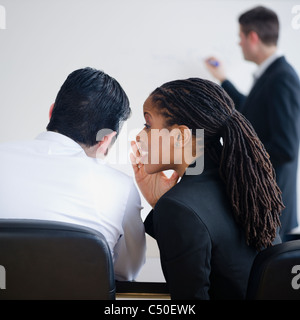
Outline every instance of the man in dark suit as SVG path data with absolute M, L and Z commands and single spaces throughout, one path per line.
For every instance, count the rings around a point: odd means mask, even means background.
M 297 176 L 298 154 L 300 134 L 300 87 L 299 78 L 294 70 L 284 57 L 277 52 L 277 44 L 279 33 L 279 22 L 276 13 L 269 9 L 260 6 L 246 12 L 239 17 L 240 31 L 240 44 L 245 60 L 255 62 L 259 66 L 254 74 L 254 84 L 248 96 L 242 95 L 226 77 L 222 63 L 213 57 L 206 59 L 206 66 L 213 76 L 220 81 L 222 86 L 235 102 L 236 109 L 240 111 L 250 121 L 269 154 L 276 173 L 276 180 L 282 192 L 282 196 L 285 207 L 282 213 L 280 234 L 282 238 L 298 225 L 297 218 Z

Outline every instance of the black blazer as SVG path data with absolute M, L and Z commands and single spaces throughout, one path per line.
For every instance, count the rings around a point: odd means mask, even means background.
M 162 269 L 169 288 L 172 299 L 245 299 L 247 285 L 250 269 L 257 252 L 246 244 L 243 230 L 236 223 L 233 217 L 231 205 L 226 194 L 225 185 L 220 179 L 217 167 L 212 164 L 206 156 L 205 161 L 205 171 L 200 175 L 184 175 L 179 183 L 162 196 L 145 220 L 145 231 L 156 239 L 159 247 Z M 275 242 L 280 242 L 279 237 Z
M 247 97 L 238 92 L 231 82 L 226 79 L 222 84 L 222 86 L 232 98 L 235 103 L 236 108 L 250 121 L 269 154 L 276 173 L 276 180 L 282 192 L 283 202 L 286 207 L 282 214 L 281 219 L 282 227 L 280 233 L 282 237 L 293 228 L 297 227 L 297 195 L 296 191 L 297 179 L 297 170 L 299 143 L 300 137 L 300 86 L 299 79 L 293 68 L 289 65 L 284 57 L 280 57 L 271 64 L 257 81 Z

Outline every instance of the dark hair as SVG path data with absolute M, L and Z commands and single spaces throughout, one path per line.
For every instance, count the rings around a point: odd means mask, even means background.
M 279 215 L 284 207 L 281 198 L 281 192 L 276 183 L 274 170 L 269 159 L 269 156 L 250 123 L 242 114 L 235 110 L 234 103 L 224 90 L 218 85 L 210 81 L 196 78 L 192 78 L 185 80 L 178 80 L 166 83 L 152 92 L 150 97 L 156 108 L 166 119 L 166 128 L 175 124 L 185 125 L 193 131 L 197 129 L 204 129 L 205 145 L 205 150 L 219 166 L 219 173 L 225 184 L 228 195 L 231 201 L 234 216 L 237 222 L 244 228 L 247 244 L 253 246 L 258 250 L 271 245 L 276 235 L 277 229 L 280 225 Z M 223 147 L 220 142 L 220 136 L 223 140 Z
M 121 86 L 116 80 L 102 71 L 87 67 L 73 72 L 69 75 L 58 92 L 50 121 L 47 127 L 47 131 L 56 131 L 69 137 L 75 141 L 83 144 L 89 147 L 97 144 L 97 134 L 100 129 L 108 129 L 119 132 L 121 126 L 121 122 L 127 120 L 131 112 L 128 98 Z
M 247 35 L 252 31 L 256 32 L 263 43 L 267 45 L 277 45 L 278 40 L 279 36 L 279 21 L 277 16 L 275 12 L 269 9 L 262 6 L 258 6 L 242 14 L 239 18 L 239 22 L 242 28 L 242 31 Z

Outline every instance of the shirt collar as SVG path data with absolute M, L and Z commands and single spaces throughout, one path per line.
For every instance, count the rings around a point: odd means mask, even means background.
M 266 70 L 276 59 L 282 56 L 282 54 L 277 51 L 276 52 L 261 63 L 253 74 L 253 76 L 255 80 L 256 81 Z
M 84 152 L 83 148 L 76 142 L 70 138 L 60 133 L 51 131 L 46 131 L 41 133 L 34 139 L 39 140 L 44 140 L 54 142 L 56 142 L 65 147 L 68 147 L 74 149 L 78 149 L 78 151 L 82 151 Z
M 87 158 L 91 159 L 96 162 L 102 164 L 106 164 L 106 160 L 97 157 L 95 158 L 89 157 L 81 146 L 76 142 L 72 139 L 64 135 L 57 132 L 50 131 L 46 131 L 39 134 L 35 139 L 36 140 L 40 140 L 50 142 L 48 146 L 48 154 L 59 154 L 70 155 Z

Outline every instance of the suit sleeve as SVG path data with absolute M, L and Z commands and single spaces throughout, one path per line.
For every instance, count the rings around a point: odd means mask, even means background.
M 270 138 L 263 142 L 270 155 L 271 161 L 275 167 L 282 164 L 293 160 L 298 157 L 299 134 L 300 122 L 300 86 L 297 78 L 290 76 L 283 76 L 272 82 L 268 98 L 268 103 L 267 107 L 269 116 L 267 121 L 270 132 L 269 137 Z
M 156 239 L 154 230 L 153 225 L 153 209 L 152 209 L 147 216 L 144 222 L 145 232 L 149 235 L 155 239 Z
M 246 96 L 240 93 L 235 87 L 229 80 L 224 80 L 221 85 L 223 88 L 228 94 L 234 102 L 235 106 L 238 111 L 240 111 L 242 106 L 244 103 L 246 99 Z
M 156 239 L 159 246 L 162 269 L 168 285 L 172 299 L 176 300 L 199 299 L 209 299 L 208 291 L 210 286 L 210 269 L 211 251 L 212 247 L 209 234 L 205 226 L 194 211 L 175 201 L 168 199 L 161 199 L 157 204 L 153 213 L 153 221 Z

